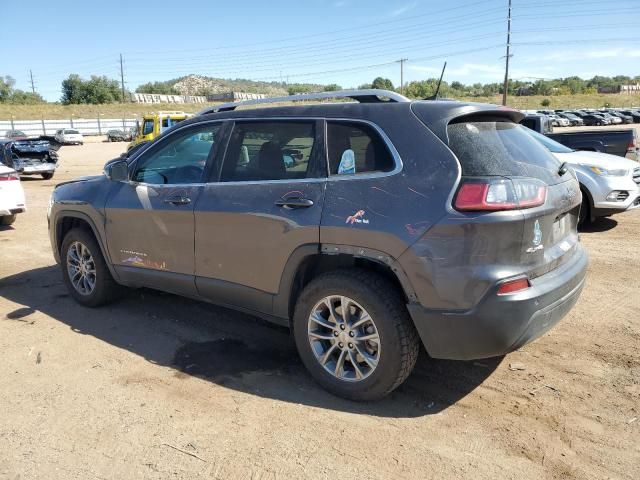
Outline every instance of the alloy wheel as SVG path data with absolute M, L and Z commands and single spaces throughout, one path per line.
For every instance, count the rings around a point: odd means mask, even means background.
M 345 381 L 355 382 L 363 380 L 371 375 L 379 365 L 381 350 L 380 336 L 373 319 L 363 307 L 352 299 L 345 296 L 327 296 L 315 305 L 308 318 L 308 337 L 311 347 L 316 359 L 324 369 L 336 378 Z
M 96 271 L 94 259 L 89 249 L 82 242 L 75 241 L 68 248 L 66 259 L 68 276 L 71 283 L 77 292 L 83 295 L 90 295 L 95 288 L 96 282 Z

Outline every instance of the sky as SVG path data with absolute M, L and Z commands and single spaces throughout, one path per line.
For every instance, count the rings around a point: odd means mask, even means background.
M 348 88 L 372 81 L 376 76 L 389 77 L 396 86 L 400 81 L 400 59 L 405 57 L 404 82 L 439 76 L 444 61 L 448 62 L 445 80 L 467 83 L 501 82 L 504 74 L 508 0 L 330 0 L 236 1 L 174 0 L 93 2 L 64 0 L 7 1 L 2 8 L 4 24 L 0 32 L 0 44 L 4 46 L 0 74 L 14 77 L 18 89 L 31 90 L 29 70 L 33 72 L 36 91 L 50 101 L 59 101 L 61 81 L 73 72 L 86 78 L 100 74 L 116 79 L 120 78 L 119 54 L 123 54 L 125 85 L 132 92 L 139 84 L 195 74 L 226 78 L 335 84 Z M 587 79 L 595 75 L 640 75 L 640 0 L 513 0 L 510 79 L 526 80 L 576 75 Z

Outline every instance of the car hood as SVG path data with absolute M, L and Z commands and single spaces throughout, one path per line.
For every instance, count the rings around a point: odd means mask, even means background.
M 98 175 L 88 176 L 79 177 L 75 179 L 64 182 L 63 182 L 56 184 L 56 188 L 65 185 L 76 183 L 84 182 L 97 181 L 105 178 L 103 174 L 102 175 Z
M 559 161 L 569 163 L 567 164 L 581 165 L 613 169 L 633 169 L 640 167 L 639 163 L 622 157 L 604 153 L 588 151 L 573 151 L 575 152 L 563 153 L 552 153 Z

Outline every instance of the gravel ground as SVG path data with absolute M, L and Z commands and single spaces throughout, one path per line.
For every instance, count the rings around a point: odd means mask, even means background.
M 587 285 L 577 307 L 550 333 L 507 357 L 471 362 L 436 361 L 423 357 L 408 382 L 381 403 L 355 404 L 332 397 L 314 384 L 299 362 L 287 332 L 245 315 L 170 295 L 144 290 L 134 291 L 114 305 L 90 311 L 74 303 L 67 294 L 49 248 L 45 211 L 54 183 L 100 171 L 105 161 L 118 155 L 126 144 L 87 143 L 82 147 L 62 147 L 60 168 L 52 181 L 24 180 L 29 211 L 0 233 L 0 478 L 95 479 L 111 478 L 188 479 L 366 478 L 371 479 L 461 478 L 478 479 L 513 478 L 640 479 L 640 297 L 639 210 L 599 221 L 581 235 L 591 258 Z

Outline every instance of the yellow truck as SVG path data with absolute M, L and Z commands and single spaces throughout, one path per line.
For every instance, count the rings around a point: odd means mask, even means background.
M 157 111 L 159 112 L 142 115 L 142 125 L 137 125 L 136 134 L 133 140 L 127 147 L 129 149 L 142 142 L 151 141 L 161 134 L 164 131 L 174 125 L 192 116 L 191 114 L 179 111 Z

